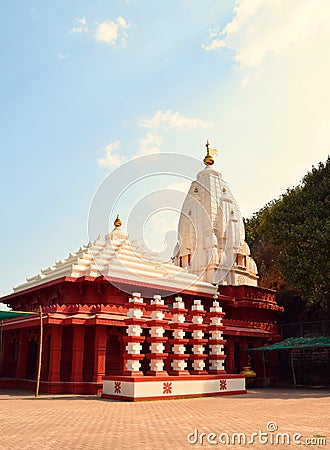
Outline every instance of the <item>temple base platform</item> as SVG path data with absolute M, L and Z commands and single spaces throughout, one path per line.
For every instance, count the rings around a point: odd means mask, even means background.
M 124 376 L 105 376 L 103 379 L 103 385 L 102 398 L 118 400 L 133 401 L 160 400 L 195 397 L 227 395 L 246 394 L 245 379 L 244 375 L 237 374 L 222 374 L 220 375 L 196 375 L 174 376 L 165 376 L 161 377 L 149 376 L 130 377 Z

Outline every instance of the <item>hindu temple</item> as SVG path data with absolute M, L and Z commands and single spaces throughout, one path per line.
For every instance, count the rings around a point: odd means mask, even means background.
M 42 308 L 43 335 L 40 388 L 42 392 L 55 393 L 101 394 L 106 398 L 137 400 L 206 395 L 245 393 L 245 377 L 240 373 L 244 367 L 252 366 L 256 375 L 255 384 L 259 386 L 274 385 L 277 379 L 276 356 L 273 352 L 265 359 L 261 352 L 248 352 L 248 348 L 256 348 L 280 340 L 276 319 L 281 309 L 275 301 L 275 292 L 258 286 L 258 271 L 245 239 L 244 224 L 237 204 L 228 184 L 214 167 L 213 153 L 207 142 L 207 155 L 183 202 L 178 228 L 178 243 L 169 262 L 160 261 L 146 250 L 142 259 L 140 244 L 130 239 L 119 217 L 115 220 L 113 229 L 106 235 L 90 242 L 14 288 L 12 293 L 0 299 L 16 311 L 37 311 Z M 3 345 L 0 387 L 33 389 L 36 377 L 39 336 L 39 317 L 31 315 L 4 321 L 2 325 Z

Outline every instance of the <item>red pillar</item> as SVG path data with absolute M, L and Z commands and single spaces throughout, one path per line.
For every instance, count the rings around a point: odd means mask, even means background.
M 27 378 L 26 377 L 27 360 L 27 356 L 28 350 L 27 352 L 28 343 L 26 333 L 23 329 L 22 331 L 21 329 L 19 339 L 18 356 L 16 374 L 16 378 L 23 379 Z
M 83 382 L 83 368 L 84 346 L 84 329 L 83 325 L 75 325 L 73 329 L 73 338 L 72 359 L 71 382 Z
M 233 374 L 235 372 L 234 365 L 234 342 L 232 338 L 229 338 L 227 341 L 226 351 L 225 352 L 227 356 L 226 361 L 226 369 L 227 373 Z
M 248 343 L 247 338 L 243 338 L 240 344 L 240 354 L 241 368 L 240 370 L 244 367 L 248 365 L 248 353 L 247 349 L 248 347 Z
M 3 332 L 3 340 L 2 345 L 3 343 L 2 352 L 2 358 L 0 370 L 0 377 L 5 377 L 7 376 L 7 372 L 6 367 L 7 369 L 8 350 L 8 334 L 7 332 Z
M 47 381 L 48 379 L 48 375 L 47 371 L 49 370 L 48 364 L 50 347 L 50 337 L 48 333 L 48 330 L 45 330 L 43 336 L 43 345 L 42 354 L 41 375 L 41 381 Z
M 94 364 L 94 372 L 93 381 L 97 383 L 102 383 L 102 379 L 105 374 L 105 369 L 106 347 L 106 326 L 97 325 L 95 332 L 95 346 L 94 351 L 95 349 Z
M 48 381 L 53 382 L 59 382 L 60 380 L 61 357 L 62 343 L 62 326 L 53 325 L 51 329 L 50 357 L 50 361 Z

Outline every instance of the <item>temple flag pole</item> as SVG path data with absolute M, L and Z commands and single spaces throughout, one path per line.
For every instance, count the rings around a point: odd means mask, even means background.
M 39 351 L 38 368 L 37 375 L 36 386 L 35 397 L 38 397 L 39 391 L 40 380 L 41 370 L 42 354 L 43 334 L 43 323 L 42 310 L 42 306 L 39 306 L 40 322 L 40 332 Z

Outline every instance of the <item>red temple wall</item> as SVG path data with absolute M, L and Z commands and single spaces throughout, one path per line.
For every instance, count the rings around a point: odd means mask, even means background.
M 105 374 L 114 375 L 123 372 L 123 356 L 124 346 L 122 337 L 125 333 L 124 322 L 118 319 L 126 317 L 126 309 L 124 305 L 127 301 L 128 295 L 108 283 L 63 281 L 46 286 L 41 286 L 27 293 L 13 294 L 8 303 L 14 308 L 28 311 L 41 305 L 48 316 L 44 328 L 44 336 L 41 381 L 41 391 L 56 392 L 96 393 L 101 389 L 102 378 Z M 227 315 L 223 322 L 228 328 L 224 335 L 227 340 L 226 349 L 226 369 L 228 373 L 238 373 L 248 362 L 248 355 L 251 354 L 252 364 L 260 379 L 264 376 L 264 367 L 261 352 L 247 352 L 248 347 L 258 347 L 270 340 L 279 339 L 276 323 L 276 316 L 279 309 L 276 305 L 273 292 L 257 288 L 242 286 L 220 288 L 221 293 L 219 301 Z M 0 386 L 9 385 L 13 387 L 28 387 L 33 389 L 36 366 L 34 356 L 36 349 L 35 344 L 39 338 L 38 318 L 20 321 L 20 325 L 12 325 L 7 321 L 4 327 L 3 377 L 7 380 L 0 380 Z M 212 296 L 201 296 L 188 293 L 181 293 L 186 306 L 190 311 L 192 300 L 201 297 L 206 310 L 209 310 L 213 300 Z M 272 382 L 276 382 L 276 355 L 271 355 L 267 368 Z M 165 297 L 165 304 L 172 304 L 176 295 Z M 148 369 L 148 359 L 142 362 L 144 372 Z M 165 370 L 170 370 L 170 359 L 165 361 Z M 131 291 L 139 290 L 139 286 L 132 286 Z M 144 351 L 148 351 L 148 344 L 144 343 Z M 32 364 L 27 365 L 27 359 L 33 359 Z M 150 290 L 150 297 L 155 293 L 155 289 Z M 248 330 L 257 330 L 259 337 L 253 332 Z M 166 351 L 171 351 L 168 341 Z M 171 333 L 168 329 L 166 334 L 169 338 Z M 148 327 L 143 333 L 148 336 Z M 187 320 L 191 320 L 188 313 Z M 108 318 L 118 317 L 114 320 Z

